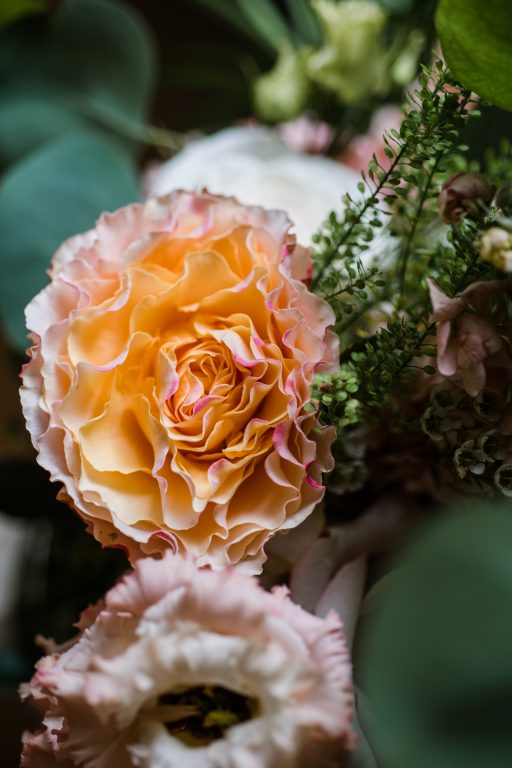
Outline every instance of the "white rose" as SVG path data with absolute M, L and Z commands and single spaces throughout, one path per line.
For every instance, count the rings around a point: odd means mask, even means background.
M 197 140 L 173 158 L 148 174 L 146 188 L 148 196 L 161 195 L 180 188 L 191 190 L 206 188 L 211 193 L 236 197 L 241 203 L 285 210 L 295 225 L 298 241 L 305 245 L 311 244 L 312 235 L 317 231 L 330 211 L 341 211 L 343 194 L 357 195 L 358 174 L 351 169 L 326 157 L 313 157 L 291 151 L 272 129 L 261 127 L 239 127 L 225 130 L 206 138 Z

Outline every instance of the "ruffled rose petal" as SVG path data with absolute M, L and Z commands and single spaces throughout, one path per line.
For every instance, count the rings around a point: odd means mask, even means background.
M 338 364 L 337 338 L 330 328 L 334 321 L 332 309 L 301 282 L 310 268 L 310 258 L 289 233 L 290 223 L 285 213 L 243 206 L 233 199 L 179 192 L 101 216 L 93 231 L 67 241 L 54 257 L 51 282 L 27 307 L 27 321 L 35 339 L 30 362 L 24 369 L 22 399 L 28 426 L 41 463 L 63 487 L 61 496 L 74 506 L 103 545 L 123 547 L 132 557 L 171 549 L 192 552 L 199 562 L 218 568 L 244 560 L 245 567 L 258 571 L 265 556 L 263 546 L 274 533 L 297 526 L 323 497 L 322 472 L 330 467 L 331 430 L 319 430 L 314 414 L 307 412 L 315 371 L 333 371 Z

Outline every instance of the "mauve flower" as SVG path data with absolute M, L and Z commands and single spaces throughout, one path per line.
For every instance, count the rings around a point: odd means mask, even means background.
M 472 307 L 480 311 L 489 305 L 491 299 L 504 289 L 502 284 L 496 281 L 475 283 L 453 298 L 448 297 L 433 280 L 427 279 L 433 311 L 429 322 L 437 323 L 437 369 L 441 375 L 458 379 L 466 392 L 473 397 L 478 396 L 485 388 L 487 376 L 487 368 L 504 364 L 510 366 L 510 361 L 504 353 L 504 342 L 493 323 L 477 312 L 469 310 Z
M 349 663 L 340 623 L 334 611 L 321 620 L 291 602 L 284 587 L 267 593 L 253 579 L 233 569 L 220 572 L 196 568 L 190 560 L 167 553 L 163 559 L 142 558 L 134 570 L 107 594 L 105 601 L 88 619 L 92 622 L 67 649 L 39 660 L 33 680 L 21 691 L 43 714 L 43 723 L 36 735 L 25 734 L 22 767 L 29 768 L 64 764 L 84 768 L 170 768 L 175 765 L 184 768 L 310 768 L 326 754 L 332 755 L 352 746 L 351 722 L 353 705 Z
M 481 173 L 469 173 L 459 172 L 444 183 L 439 196 L 439 207 L 441 219 L 445 223 L 460 222 L 463 217 L 467 215 L 474 217 L 481 215 L 482 211 L 480 204 L 486 205 L 491 202 L 496 190 Z
M 257 571 L 264 558 L 263 545 L 275 532 L 292 528 L 304 520 L 322 497 L 321 473 L 332 465 L 329 449 L 333 430 L 319 428 L 315 414 L 308 409 L 315 371 L 336 369 L 338 339 L 328 328 L 335 322 L 331 308 L 303 285 L 311 267 L 308 253 L 296 245 L 285 213 L 241 206 L 233 199 L 180 192 L 101 216 L 94 230 L 66 241 L 54 258 L 50 283 L 27 307 L 26 316 L 34 344 L 23 374 L 22 400 L 27 423 L 41 463 L 64 487 L 60 497 L 72 504 L 102 544 L 127 547 L 131 558 L 171 548 L 192 553 L 200 563 L 219 568 L 242 561 Z

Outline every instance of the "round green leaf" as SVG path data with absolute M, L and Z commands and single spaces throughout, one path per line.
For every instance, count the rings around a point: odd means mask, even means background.
M 66 238 L 90 228 L 102 211 L 114 209 L 138 199 L 138 184 L 135 169 L 130 158 L 115 145 L 98 134 L 81 132 L 73 136 L 66 136 L 37 150 L 11 169 L 4 177 L 0 189 L 0 257 L 2 278 L 0 282 L 0 306 L 4 327 L 10 340 L 18 349 L 23 350 L 27 347 L 24 313 L 25 304 L 47 283 L 46 271 L 56 249 Z
M 0 94 L 0 162 L 6 165 L 20 160 L 27 154 L 41 145 L 55 139 L 64 134 L 83 130 L 87 125 L 82 116 L 61 103 L 54 101 L 45 94 L 28 93 L 20 89 L 5 89 Z
M 512 63 L 512 11 L 510 0 L 440 0 L 436 16 L 436 22 L 444 56 L 455 77 L 464 85 L 492 103 L 507 110 L 512 110 L 512 90 L 511 85 Z
M 101 0 L 74 0 L 63 5 L 48 38 L 45 53 L 49 58 L 50 71 L 57 82 L 90 98 L 92 102 L 134 117 L 146 117 L 153 89 L 155 74 L 155 52 L 151 33 L 143 18 L 127 5 Z
M 502 508 L 471 510 L 443 518 L 410 549 L 407 559 L 388 578 L 374 598 L 372 609 L 361 629 L 359 651 L 356 657 L 356 678 L 365 690 L 367 710 L 361 719 L 380 768 L 501 768 L 510 764 L 512 752 L 512 731 L 509 726 L 512 697 L 512 559 L 512 518 L 510 504 Z
M 155 81 L 155 47 L 151 32 L 142 18 L 129 6 L 104 0 L 75 0 L 63 4 L 53 18 L 51 24 L 29 25 L 22 24 L 4 31 L 0 38 L 0 162 L 4 164 L 15 161 L 46 141 L 77 129 L 102 126 L 115 138 L 126 137 L 136 141 L 144 131 Z M 120 138 L 123 148 L 127 148 L 126 138 Z M 133 141 L 129 146 L 133 150 L 136 145 Z

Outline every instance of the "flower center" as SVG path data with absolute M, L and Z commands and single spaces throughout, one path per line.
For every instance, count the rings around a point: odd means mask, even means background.
M 225 733 L 230 727 L 249 720 L 257 715 L 259 709 L 258 700 L 219 686 L 205 685 L 167 693 L 159 697 L 153 715 L 160 719 L 170 734 L 189 746 L 205 746 L 216 740 L 223 738 Z

